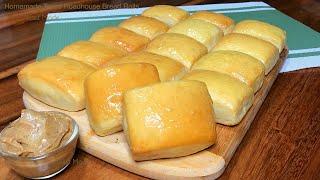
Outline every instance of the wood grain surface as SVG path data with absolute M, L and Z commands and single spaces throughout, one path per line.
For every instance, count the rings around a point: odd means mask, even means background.
M 274 84 L 251 126 L 220 179 L 320 179 L 320 67 L 280 74 Z M 14 67 L 35 58 L 43 26 L 43 21 L 39 20 L 14 25 L 0 30 L 0 73 L 9 68 Z M 55 178 L 59 179 L 144 179 L 144 178 L 123 170 L 96 158 L 78 149 L 71 165 L 61 174 Z M 320 32 L 320 5 L 318 0 L 268 0 L 267 3 L 316 30 Z M 23 106 L 22 99 L 22 91 L 14 74 L 6 78 L 0 80 L 0 126 L 4 126 L 8 122 L 17 118 Z M 0 157 L 0 177 L 4 179 L 22 179 L 7 166 Z M 210 1 L 196 0 L 187 3 L 191 4 L 206 3 L 214 3 L 218 1 Z

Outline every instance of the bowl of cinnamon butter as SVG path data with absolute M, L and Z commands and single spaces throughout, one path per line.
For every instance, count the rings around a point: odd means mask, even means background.
M 38 112 L 27 109 L 26 110 L 22 110 L 21 117 L 11 123 L 0 132 L 0 154 L 5 160 L 8 165 L 16 172 L 22 176 L 34 179 L 40 179 L 49 178 L 57 174 L 67 167 L 70 163 L 74 154 L 76 148 L 79 131 L 79 129 L 76 123 L 71 117 L 59 112 L 49 111 Z

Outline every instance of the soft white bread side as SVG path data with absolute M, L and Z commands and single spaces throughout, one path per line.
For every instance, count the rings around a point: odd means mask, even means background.
M 63 57 L 53 56 L 44 59 L 30 64 L 25 67 L 18 73 L 19 85 L 27 92 L 33 97 L 51 106 L 61 109 L 69 111 L 77 111 L 81 110 L 85 108 L 85 103 L 84 90 L 83 85 L 86 77 L 95 70 L 92 66 L 86 64 L 79 61 Z
M 231 33 L 234 27 L 234 20 L 222 14 L 206 11 L 199 11 L 197 12 L 196 12 L 189 17 L 191 19 L 197 19 L 205 21 L 213 24 L 220 28 L 224 33 L 225 34 Z
M 265 74 L 268 74 L 274 66 L 279 58 L 279 52 L 277 48 L 272 44 L 268 42 L 249 35 L 235 33 L 231 33 L 223 37 L 214 48 L 213 51 L 222 50 L 230 50 L 237 51 L 250 55 L 255 58 L 259 60 L 264 64 L 265 68 Z
M 191 68 L 192 64 L 196 61 L 202 56 L 207 53 L 207 48 L 203 45 L 197 41 L 192 38 L 189 37 L 181 34 L 171 33 L 166 33 L 157 37 L 147 45 L 146 51 L 164 56 L 168 57 L 177 61 L 183 64 L 183 65 L 189 69 Z
M 169 29 L 168 33 L 176 33 L 185 35 L 190 37 L 196 40 L 201 43 L 207 47 L 208 51 L 210 51 L 217 42 L 223 35 L 223 32 L 216 26 L 208 22 L 196 19 L 188 19 L 183 21 L 182 21 L 171 28 Z
M 114 46 L 107 46 L 97 43 L 89 41 L 77 41 L 63 48 L 57 55 L 78 60 L 85 63 L 90 65 L 96 68 L 100 68 L 101 67 L 105 64 L 112 59 L 121 57 L 127 54 L 127 52 L 121 49 Z
M 133 52 L 138 51 L 144 49 L 147 44 L 150 40 L 146 37 L 138 34 L 134 32 L 123 28 L 117 27 L 107 27 L 101 29 L 97 31 L 91 36 L 90 41 L 91 41 L 103 44 L 109 46 L 116 46 L 121 48 L 128 52 Z
M 165 23 L 170 27 L 176 24 L 180 21 L 187 18 L 189 15 L 190 14 L 186 11 L 177 7 L 168 5 L 156 5 L 145 10 L 141 15 L 144 16 L 154 18 Z
M 136 88 L 125 92 L 124 99 L 124 108 L 125 116 L 123 125 L 127 140 L 134 160 L 138 161 L 163 158 L 170 158 L 184 156 L 195 153 L 208 147 L 215 143 L 216 139 L 216 134 L 214 116 L 211 99 L 205 84 L 197 81 L 171 81 L 156 84 L 140 88 Z
M 240 22 L 235 26 L 235 27 L 233 31 L 235 33 L 240 33 L 250 35 L 269 42 L 276 46 L 277 48 L 280 53 L 283 49 L 286 43 L 286 32 L 280 28 L 276 26 L 269 24 L 268 23 L 255 20 L 245 20 Z
M 150 39 L 152 39 L 161 34 L 166 33 L 169 28 L 166 24 L 156 19 L 148 17 L 142 16 L 132 16 L 132 17 L 128 19 L 121 22 L 119 26 L 126 29 L 130 30 L 138 34 L 146 37 Z
M 159 82 L 159 78 L 158 73 L 156 69 L 153 65 L 149 64 L 134 63 L 132 64 L 127 64 L 115 65 L 104 68 L 97 71 L 88 76 L 86 80 L 84 85 L 85 89 L 86 107 L 87 112 L 90 124 L 95 133 L 100 136 L 104 136 L 122 130 L 122 108 L 123 92 L 129 89 L 153 83 Z
M 170 58 L 163 56 L 147 52 L 141 51 L 143 52 L 132 53 L 124 57 L 110 61 L 108 62 L 107 66 L 116 64 L 133 63 L 148 63 L 154 65 L 157 69 L 159 73 L 160 81 L 176 80 L 180 79 L 186 72 L 187 71 L 185 67 L 180 63 Z
M 205 83 L 207 87 L 213 102 L 213 107 L 215 114 L 216 118 L 216 122 L 221 124 L 228 125 L 235 125 L 239 123 L 242 119 L 246 113 L 248 109 L 252 106 L 254 94 L 252 89 L 244 83 L 228 75 L 221 73 L 212 71 L 202 70 L 196 70 L 198 71 L 193 71 L 185 76 L 183 79 L 186 80 L 195 80 L 200 81 Z
M 245 83 L 249 86 L 256 92 L 259 90 L 262 85 L 264 77 L 264 65 L 258 60 L 249 55 L 240 52 L 234 51 L 224 50 L 219 51 L 215 51 L 208 54 L 199 59 L 192 67 L 192 70 L 207 70 L 214 71 L 226 74 L 231 76 Z

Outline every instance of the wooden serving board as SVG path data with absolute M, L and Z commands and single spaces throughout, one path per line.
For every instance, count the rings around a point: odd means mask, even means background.
M 239 125 L 231 127 L 221 125 L 217 125 L 217 143 L 211 147 L 198 153 L 184 157 L 168 159 L 154 160 L 150 161 L 136 162 L 131 158 L 130 151 L 125 138 L 123 132 L 118 133 L 104 137 L 97 136 L 90 128 L 85 110 L 77 112 L 68 112 L 51 107 L 35 99 L 25 92 L 23 95 L 23 100 L 26 107 L 37 111 L 59 111 L 69 115 L 76 120 L 80 129 L 80 135 L 79 148 L 94 156 L 95 156 L 107 162 L 129 171 L 146 177 L 158 179 L 197 178 L 214 179 L 220 176 L 223 172 L 244 136 L 251 124 L 260 107 L 268 93 L 278 74 L 288 54 L 288 50 L 286 48 L 281 54 L 278 62 L 270 73 L 265 78 L 262 88 L 255 94 L 255 98 L 252 106 Z

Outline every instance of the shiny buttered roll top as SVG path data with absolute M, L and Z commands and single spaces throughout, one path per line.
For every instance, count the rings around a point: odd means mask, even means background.
M 166 33 L 157 37 L 147 45 L 146 51 L 171 58 L 181 63 L 188 69 L 190 69 L 193 63 L 197 61 L 200 57 L 207 53 L 207 49 L 204 45 L 190 37 L 181 34 L 173 33 Z
M 184 10 L 174 6 L 164 5 L 156 5 L 145 10 L 142 14 L 142 16 L 144 16 L 154 18 L 165 23 L 166 24 L 170 27 L 175 25 L 176 24 L 180 21 L 186 19 L 189 15 L 189 13 L 188 12 Z
M 19 72 L 18 77 L 20 86 L 33 97 L 51 106 L 61 109 L 69 111 L 77 111 L 81 110 L 85 108 L 85 101 L 83 84 L 85 80 L 85 78 L 95 70 L 92 66 L 86 64 L 79 61 L 68 58 L 56 56 L 52 56 L 44 59 L 30 64 L 25 67 Z
M 222 14 L 206 11 L 199 11 L 197 12 L 196 12 L 189 17 L 191 19 L 197 19 L 205 21 L 210 23 L 220 28 L 224 33 L 225 34 L 231 33 L 234 27 L 234 20 Z
M 198 152 L 210 146 L 216 142 L 216 133 L 214 115 L 212 108 L 212 102 L 205 84 L 197 81 L 172 81 L 168 82 L 164 82 L 140 88 L 135 88 L 124 93 L 124 102 L 125 116 L 123 125 L 125 134 L 134 160 L 138 161 L 163 158 L 170 158 L 184 156 Z
M 116 46 L 121 48 L 127 51 L 128 52 L 133 52 L 138 51 L 144 49 L 147 44 L 150 40 L 146 37 L 138 34 L 134 32 L 123 28 L 117 27 L 107 27 L 101 29 L 97 31 L 91 36 L 90 41 L 91 41 L 103 44 L 109 46 Z
M 286 43 L 286 32 L 278 27 L 267 23 L 255 20 L 246 20 L 239 22 L 235 27 L 233 33 L 240 33 L 250 35 L 269 42 L 276 46 L 278 49 L 279 53 L 283 50 Z
M 87 78 L 84 85 L 85 89 L 86 104 L 86 108 L 90 125 L 96 134 L 100 136 L 105 136 L 122 130 L 122 107 L 123 93 L 128 90 L 136 87 L 143 86 L 150 84 L 155 83 L 160 81 L 156 67 L 150 64 L 142 63 L 130 63 L 128 64 L 114 65 L 104 68 L 93 73 Z
M 170 28 L 166 24 L 156 19 L 148 17 L 142 16 L 134 16 L 120 23 L 119 27 L 121 27 L 132 31 L 138 34 L 146 37 L 150 39 L 152 39 L 161 34 L 165 33 Z
M 268 42 L 249 35 L 234 33 L 230 33 L 222 38 L 213 49 L 212 51 L 224 50 L 228 50 L 237 51 L 247 54 L 257 59 L 263 63 L 265 67 L 265 74 L 268 74 L 277 62 L 279 58 L 279 52 L 277 48 L 272 44 Z
M 96 68 L 100 68 L 110 60 L 124 56 L 128 53 L 122 49 L 115 46 L 109 46 L 89 41 L 77 41 L 63 48 L 57 55 L 69 58 L 83 62 L 92 66 Z
M 254 95 L 252 88 L 251 88 L 244 83 L 228 75 L 221 73 L 212 71 L 202 70 L 196 70 L 189 73 L 182 80 L 194 80 L 199 81 L 205 83 L 207 87 L 213 102 L 213 107 L 215 114 L 216 118 L 216 122 L 221 124 L 228 125 L 235 125 L 239 123 L 242 119 L 250 107 L 252 106 Z
M 208 22 L 196 19 L 188 19 L 183 21 L 182 21 L 171 28 L 168 32 L 169 33 L 176 33 L 185 35 L 190 37 L 196 40 L 201 43 L 205 46 L 206 46 L 209 52 L 212 48 L 218 41 L 223 35 L 223 32 L 216 26 Z
M 192 71 L 197 70 L 205 70 L 214 71 L 226 74 L 231 76 L 245 83 L 249 86 L 256 92 L 259 90 L 263 83 L 264 77 L 264 73 L 265 69 L 263 63 L 249 55 L 240 52 L 227 50 L 219 50 L 221 51 L 216 51 L 209 53 L 198 60 L 192 67 Z
M 179 62 L 167 57 L 147 52 L 143 51 L 143 52 L 132 53 L 128 55 L 121 58 L 110 61 L 107 64 L 107 66 L 116 64 L 135 63 L 148 63 L 154 65 L 157 69 L 159 73 L 160 80 L 162 81 L 177 80 L 179 79 L 186 73 L 187 69 L 180 63 Z

